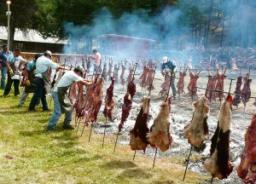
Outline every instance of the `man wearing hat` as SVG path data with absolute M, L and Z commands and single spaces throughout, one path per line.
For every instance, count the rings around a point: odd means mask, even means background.
M 67 71 L 61 78 L 54 89 L 52 95 L 54 103 L 54 111 L 49 121 L 47 129 L 50 130 L 54 130 L 59 119 L 62 113 L 65 113 L 65 117 L 63 127 L 65 129 L 72 129 L 74 128 L 70 125 L 72 118 L 72 113 L 73 109 L 71 101 L 68 96 L 68 92 L 70 88 L 71 85 L 76 82 L 82 83 L 84 85 L 90 85 L 91 83 L 83 78 L 82 77 L 84 72 L 82 67 L 78 66 L 72 71 Z
M 163 75 L 167 74 L 169 75 L 170 73 L 171 77 L 171 82 L 172 94 L 175 100 L 176 94 L 175 79 L 175 72 L 176 66 L 174 62 L 169 60 L 167 56 L 164 56 L 163 58 L 163 62 L 161 68 L 162 73 Z
M 0 88 L 4 90 L 5 89 L 6 81 L 7 72 L 8 62 L 10 62 L 11 59 L 12 61 L 13 56 L 12 52 L 8 49 L 7 45 L 3 45 L 3 50 L 4 51 L 0 52 L 0 61 L 1 77 L 1 83 Z
M 34 94 L 31 100 L 29 107 L 29 111 L 35 111 L 35 107 L 38 103 L 39 105 L 39 101 L 41 98 L 43 109 L 43 111 L 49 111 L 46 99 L 46 91 L 45 87 L 46 83 L 50 83 L 51 73 L 51 69 L 57 69 L 55 70 L 64 69 L 64 67 L 59 66 L 59 65 L 51 60 L 52 56 L 52 52 L 47 50 L 44 54 L 44 55 L 38 58 L 36 62 L 35 77 L 34 81 L 33 81 L 35 89 Z

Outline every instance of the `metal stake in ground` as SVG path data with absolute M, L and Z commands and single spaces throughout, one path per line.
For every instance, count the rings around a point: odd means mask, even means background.
M 104 143 L 106 131 L 107 124 L 108 120 L 106 116 L 106 120 L 104 130 L 103 138 L 102 143 L 102 147 L 104 147 Z
M 92 121 L 90 128 L 89 136 L 88 141 L 89 142 L 90 142 L 92 134 L 93 127 L 93 123 Z
M 84 123 L 84 125 L 82 129 L 81 136 L 80 134 L 81 138 L 83 134 L 85 129 L 86 123 Z
M 158 149 L 156 147 L 155 151 L 154 160 L 153 159 L 153 164 L 152 168 L 156 167 L 155 166 L 156 157 Z
M 118 140 L 118 139 L 120 132 L 118 130 L 116 137 L 114 148 L 113 152 L 115 153 L 116 148 Z
M 183 182 L 185 179 L 188 167 L 190 161 L 190 157 L 192 152 L 192 144 L 190 148 L 189 154 L 186 160 L 186 166 L 185 171 L 183 177 Z
M 114 147 L 114 151 L 112 152 L 115 152 L 117 144 L 118 138 L 120 133 L 119 129 L 116 136 L 116 138 Z M 132 80 L 134 80 L 135 73 L 137 68 L 137 64 L 139 63 L 135 63 L 134 70 L 133 68 L 133 73 Z

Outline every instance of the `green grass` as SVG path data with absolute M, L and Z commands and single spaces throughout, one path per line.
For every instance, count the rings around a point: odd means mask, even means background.
M 65 183 L 69 184 L 76 183 L 115 184 L 113 183 L 128 184 L 138 183 L 142 184 L 151 183 L 159 184 L 182 183 L 202 183 L 207 177 L 188 171 L 186 182 L 182 182 L 182 178 L 185 167 L 179 164 L 179 159 L 175 164 L 175 158 L 158 158 L 156 162 L 156 167 L 152 170 L 152 158 L 138 154 L 134 162 L 132 161 L 133 153 L 127 145 L 118 145 L 116 153 L 113 153 L 113 143 L 115 138 L 112 134 L 106 137 L 106 143 L 104 149 L 101 146 L 102 135 L 97 135 L 93 133 L 91 142 L 88 144 L 88 138 L 89 128 L 86 129 L 83 137 L 77 136 L 75 131 L 65 131 L 61 129 L 62 124 L 59 122 L 57 130 L 53 132 L 49 133 L 45 130 L 50 113 L 41 112 L 40 107 L 37 112 L 31 113 L 27 112 L 27 102 L 25 107 L 21 108 L 17 108 L 18 98 L 11 96 L 6 98 L 0 97 L 0 161 L 1 165 L 0 170 L 0 184 L 21 183 Z

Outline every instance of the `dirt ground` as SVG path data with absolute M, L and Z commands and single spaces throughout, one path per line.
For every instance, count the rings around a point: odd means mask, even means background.
M 174 142 L 169 150 L 163 153 L 158 151 L 158 157 L 163 157 L 180 156 L 184 161 L 189 151 L 190 147 L 183 135 L 183 128 L 192 117 L 192 101 L 188 94 L 182 94 L 181 96 L 172 101 L 172 106 L 170 118 L 171 122 L 171 132 Z M 250 123 L 253 113 L 256 114 L 256 106 L 253 105 L 255 99 L 250 99 L 245 112 L 243 104 L 239 105 L 238 109 L 233 108 L 231 131 L 230 150 L 231 160 L 235 168 L 240 162 L 240 155 L 244 146 L 244 135 L 247 128 Z M 118 144 L 129 144 L 129 131 L 134 126 L 135 120 L 140 108 L 140 101 L 143 96 L 147 95 L 147 90 L 140 87 L 136 79 L 137 85 L 137 92 L 134 98 L 133 107 L 126 123 L 125 122 L 124 130 L 119 138 Z M 163 81 L 162 75 L 158 71 L 154 84 L 155 88 L 152 92 L 151 97 L 151 101 L 150 118 L 148 123 L 149 127 L 152 125 L 154 119 L 157 115 L 159 110 L 159 106 L 162 100 L 159 94 L 160 86 Z M 111 126 L 107 130 L 107 134 L 114 134 L 117 130 L 117 125 L 119 124 L 121 116 L 121 111 L 122 99 L 126 90 L 126 86 L 121 86 L 119 83 L 115 88 L 114 92 L 115 96 L 115 100 L 117 105 L 114 112 L 115 116 L 114 122 L 110 122 Z M 210 140 L 206 142 L 207 145 L 205 149 L 202 153 L 192 152 L 192 156 L 193 158 L 189 165 L 189 170 L 195 171 L 207 176 L 207 174 L 202 164 L 205 159 L 209 156 Z M 220 105 L 219 100 L 210 104 L 210 115 L 208 120 L 208 124 L 210 131 L 210 138 L 213 134 L 217 125 L 217 118 Z M 236 169 L 232 169 L 234 170 L 227 180 L 217 181 L 214 183 L 241 183 L 241 182 L 236 173 Z M 207 84 L 207 72 L 201 72 L 198 82 L 198 87 L 205 88 Z M 239 72 L 235 72 L 229 71 L 225 80 L 225 91 L 228 91 L 230 78 L 236 78 L 239 74 Z M 251 71 L 252 85 L 251 83 L 252 96 L 256 96 L 256 71 Z M 153 148 L 148 148 L 146 152 L 146 156 L 153 156 L 154 152 Z M 96 133 L 103 133 L 103 128 L 99 126 L 94 129 Z M 189 79 L 188 74 L 185 79 L 185 92 L 187 93 L 187 86 Z M 198 97 L 203 96 L 205 91 L 198 89 Z M 236 80 L 233 83 L 231 92 L 234 92 Z M 245 75 L 247 71 L 242 71 L 242 74 Z M 106 82 L 106 88 L 110 82 Z M 143 155 L 142 152 L 137 155 Z

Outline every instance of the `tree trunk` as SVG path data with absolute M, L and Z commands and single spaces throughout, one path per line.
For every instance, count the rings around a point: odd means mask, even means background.
M 205 34 L 205 48 L 209 47 L 208 46 L 209 35 L 210 29 L 212 18 L 213 5 L 214 1 L 213 3 L 214 0 L 211 0 L 210 9 L 209 8 L 208 22 Z
M 223 17 L 222 26 L 222 30 L 221 34 L 220 47 L 224 46 L 223 45 L 224 35 L 225 26 L 224 23 L 224 19 Z

